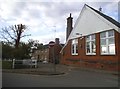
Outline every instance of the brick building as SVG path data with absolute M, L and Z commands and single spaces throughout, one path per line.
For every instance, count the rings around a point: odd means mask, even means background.
M 56 38 L 54 43 L 52 40 L 51 42 L 55 45 L 50 47 L 49 48 L 49 60 L 50 62 L 58 64 L 60 60 L 60 52 L 63 46 L 63 44 L 60 44 L 59 39 L 60 38 Z
M 67 31 L 66 35 L 67 39 L 65 44 L 61 51 L 60 50 L 61 56 L 61 63 L 64 64 L 75 66 L 85 67 L 102 69 L 109 70 L 118 70 L 119 65 L 120 55 L 120 23 L 116 21 L 110 17 L 95 9 L 85 4 L 75 24 L 73 28 L 72 27 L 72 18 L 70 13 L 70 17 L 67 18 Z
M 56 60 L 57 65 L 58 64 L 60 59 L 60 50 L 62 49 L 63 45 L 64 44 L 60 44 L 59 39 L 60 38 L 56 38 L 55 41 L 56 42 L 50 41 L 50 42 L 54 43 L 54 46 L 50 47 L 49 44 L 43 46 L 43 48 L 39 50 L 37 50 L 32 54 L 32 58 L 33 57 L 39 61 L 44 61 L 45 60 L 52 63 L 55 62 L 54 60 Z
M 33 56 L 35 60 L 36 59 L 39 61 L 45 61 L 43 60 L 49 61 L 49 46 L 48 45 L 44 45 L 42 49 L 38 50 L 34 50 L 36 51 L 32 54 L 32 58 Z

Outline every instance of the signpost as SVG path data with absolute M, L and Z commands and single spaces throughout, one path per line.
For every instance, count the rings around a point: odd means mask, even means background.
M 55 61 L 55 42 L 51 41 L 50 43 L 49 41 L 49 47 L 52 48 L 52 57 L 53 55 L 52 59 L 53 57 L 54 68 L 54 72 L 56 72 L 56 68 Z

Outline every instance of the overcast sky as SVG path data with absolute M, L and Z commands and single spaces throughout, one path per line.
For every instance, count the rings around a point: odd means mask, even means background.
M 63 43 L 65 43 L 66 35 L 66 18 L 70 15 L 68 14 L 72 13 L 73 21 L 74 21 L 73 26 L 85 3 L 92 7 L 98 10 L 100 6 L 101 8 L 102 6 L 102 12 L 110 16 L 116 20 L 118 20 L 118 2 L 119 0 L 80 0 L 25 0 L 0 0 L 0 28 L 4 28 L 2 27 L 18 24 L 24 24 L 28 26 L 28 30 L 25 31 L 25 33 L 31 34 L 31 36 L 24 39 L 22 39 L 22 41 L 26 41 L 29 39 L 39 40 L 40 43 L 48 44 L 50 42 L 48 41 L 54 40 L 55 37 L 60 38 L 60 42 Z

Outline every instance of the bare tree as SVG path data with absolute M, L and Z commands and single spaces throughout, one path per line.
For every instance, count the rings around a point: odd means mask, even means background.
M 29 35 L 27 35 L 23 34 L 26 29 L 27 29 L 26 25 L 18 24 L 19 25 L 14 25 L 10 26 L 7 28 L 8 27 L 2 28 L 0 33 L 2 38 L 9 42 L 10 43 L 14 43 L 16 49 L 17 48 L 19 47 L 20 39 L 27 36 L 31 36 Z

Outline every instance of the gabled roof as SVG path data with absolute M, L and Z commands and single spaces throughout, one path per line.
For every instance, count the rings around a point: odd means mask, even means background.
M 91 34 L 96 33 L 107 30 L 114 29 L 119 32 L 120 32 L 120 23 L 110 17 L 106 15 L 101 12 L 98 11 L 91 7 L 86 4 L 85 4 L 75 24 L 72 31 L 71 32 L 64 46 L 61 51 L 62 51 L 67 44 L 70 39 L 72 39 L 76 38 L 81 37 L 81 36 L 81 35 L 79 35 L 75 34 L 78 33 L 82 34 L 82 35 L 83 36 Z
M 103 17 L 115 25 L 120 28 L 120 23 L 115 20 L 112 18 L 104 14 L 99 11 L 98 11 L 91 7 L 86 4 L 84 4 L 90 8 Z

